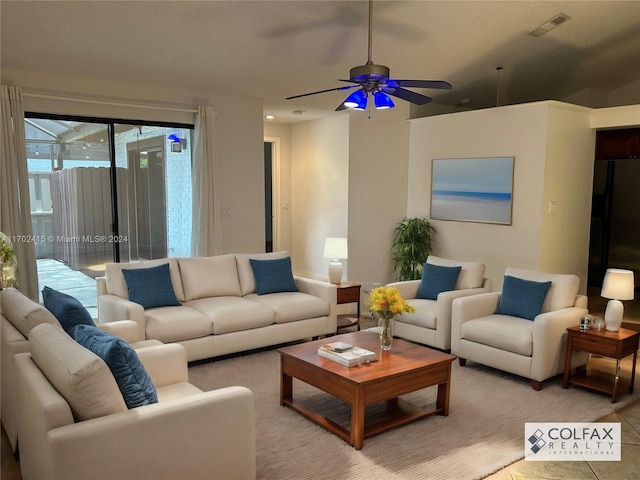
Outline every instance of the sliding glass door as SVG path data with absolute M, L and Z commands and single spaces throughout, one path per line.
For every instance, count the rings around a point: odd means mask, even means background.
M 116 261 L 128 262 L 169 257 L 190 256 L 191 228 L 191 152 L 192 128 L 184 125 L 152 125 L 89 119 L 26 114 L 25 126 L 31 208 L 40 290 L 46 285 L 66 292 L 77 298 L 97 317 L 96 305 L 95 277 L 104 274 L 104 264 Z

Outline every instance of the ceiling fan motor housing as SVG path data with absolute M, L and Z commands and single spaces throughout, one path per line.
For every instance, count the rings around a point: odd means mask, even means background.
M 388 67 L 383 65 L 376 65 L 368 62 L 367 64 L 354 67 L 350 69 L 350 79 L 352 82 L 361 84 L 369 82 L 384 83 L 389 79 L 390 71 Z

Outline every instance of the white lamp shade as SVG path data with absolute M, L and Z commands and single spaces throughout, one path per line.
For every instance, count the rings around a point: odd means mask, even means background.
M 348 253 L 347 238 L 341 238 L 329 237 L 325 239 L 324 254 L 324 258 L 333 259 L 348 259 Z
M 634 274 L 632 270 L 614 269 L 607 269 L 604 279 L 601 294 L 602 297 L 610 299 L 621 300 L 632 300 L 634 297 Z

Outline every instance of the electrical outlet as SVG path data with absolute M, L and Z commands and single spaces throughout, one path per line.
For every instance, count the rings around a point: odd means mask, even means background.
M 281 202 L 281 206 L 282 210 L 289 210 L 289 202 L 288 200 L 284 200 Z

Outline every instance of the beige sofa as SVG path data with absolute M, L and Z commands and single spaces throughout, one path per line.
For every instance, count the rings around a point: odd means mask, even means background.
M 156 389 L 158 402 L 128 409 L 110 369 L 102 359 L 76 342 L 59 327 L 45 324 L 35 327 L 30 334 L 30 352 L 16 355 L 15 360 L 21 471 L 23 480 L 77 480 L 208 479 L 212 478 L 237 479 L 254 479 L 256 475 L 255 399 L 252 392 L 244 387 L 228 387 L 204 393 L 188 381 L 186 353 L 180 345 L 159 345 L 135 350 Z
M 337 297 L 335 284 L 294 276 L 297 292 L 280 292 L 258 295 L 250 259 L 265 260 L 283 259 L 289 256 L 287 251 L 266 254 L 233 254 L 196 258 L 172 258 L 134 263 L 107 264 L 104 278 L 97 279 L 99 316 L 101 323 L 125 318 L 137 322 L 141 338 L 156 339 L 164 343 L 178 343 L 186 347 L 188 362 L 335 333 L 337 325 Z M 130 301 L 126 282 L 122 270 L 153 267 L 169 263 L 171 282 L 180 306 L 166 306 L 144 309 L 140 304 Z
M 16 405 L 13 359 L 16 354 L 29 351 L 28 335 L 32 328 L 44 323 L 60 326 L 59 322 L 53 314 L 42 305 L 30 299 L 14 288 L 0 290 L 0 383 L 1 407 L 0 416 L 11 446 L 15 453 L 17 446 Z M 102 329 L 121 337 L 135 348 L 139 348 L 162 343 L 154 340 L 150 341 L 139 339 L 137 326 L 134 322 L 126 321 L 118 321 L 103 325 L 97 325 Z
M 465 365 L 467 359 L 530 379 L 534 390 L 541 390 L 543 381 L 564 371 L 566 339 L 566 329 L 579 324 L 580 318 L 588 313 L 587 307 L 588 297 L 578 294 L 580 280 L 576 275 L 539 272 L 510 267 L 506 269 L 505 276 L 532 282 L 551 282 L 538 314 L 531 319 L 511 314 L 498 313 L 504 291 L 491 293 L 457 299 L 453 303 L 451 353 L 458 356 L 461 365 Z M 575 351 L 572 357 L 572 369 L 584 365 L 589 361 L 589 353 Z M 518 293 L 512 290 L 510 296 L 524 305 L 529 305 L 526 291 Z
M 449 350 L 451 346 L 451 315 L 452 303 L 454 299 L 491 291 L 491 280 L 484 277 L 485 265 L 478 262 L 464 262 L 431 256 L 426 260 L 429 264 L 446 267 L 461 267 L 454 290 L 441 292 L 435 299 L 417 298 L 421 280 L 414 280 L 390 283 L 386 286 L 398 288 L 401 295 L 416 311 L 412 313 L 404 313 L 395 319 L 393 330 L 394 336 L 406 339 L 443 350 Z

